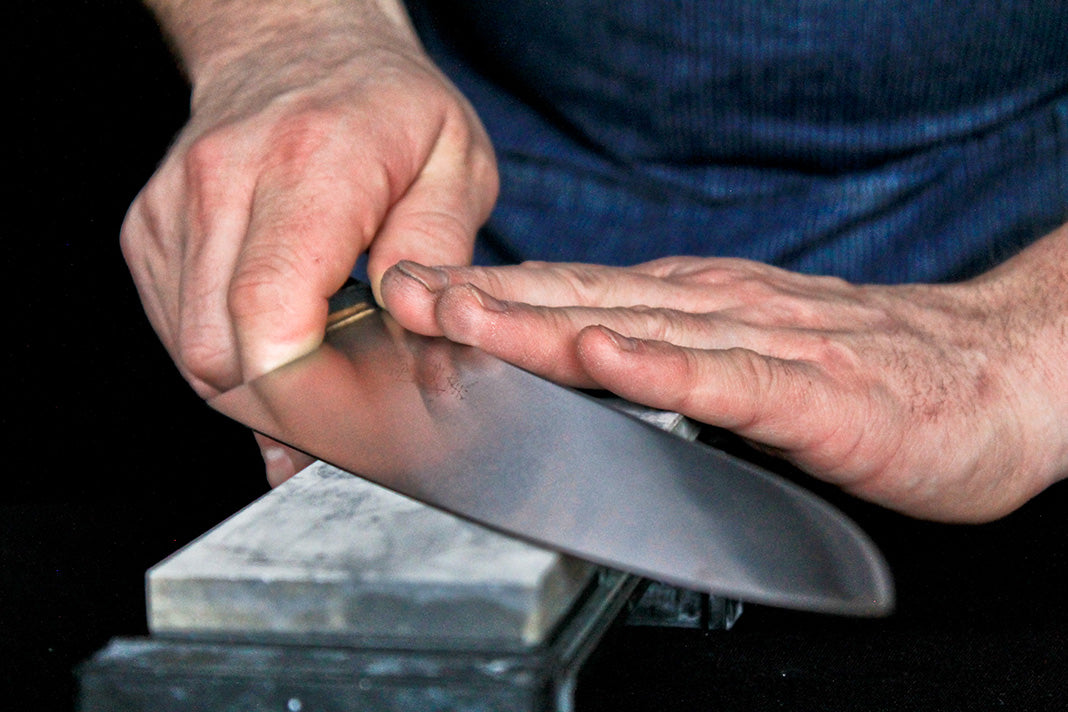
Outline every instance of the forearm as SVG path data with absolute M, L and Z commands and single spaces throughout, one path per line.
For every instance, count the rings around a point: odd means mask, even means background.
M 227 65 L 255 51 L 268 52 L 284 63 L 298 54 L 318 53 L 320 60 L 328 60 L 332 46 L 349 46 L 352 42 L 389 36 L 418 44 L 401 0 L 303 0 L 297 3 L 290 0 L 143 0 L 152 9 L 172 43 L 194 87 L 213 78 Z

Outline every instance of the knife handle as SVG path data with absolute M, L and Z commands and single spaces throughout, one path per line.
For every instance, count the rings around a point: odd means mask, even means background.
M 346 282 L 329 300 L 329 311 L 326 328 L 328 333 L 366 315 L 377 308 L 375 303 L 370 285 L 350 277 Z

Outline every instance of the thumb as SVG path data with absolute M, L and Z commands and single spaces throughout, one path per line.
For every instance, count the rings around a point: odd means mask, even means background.
M 402 259 L 426 265 L 466 265 L 470 263 L 477 231 L 489 216 L 497 197 L 499 187 L 496 163 L 488 141 L 469 143 L 465 150 L 460 151 L 439 142 L 420 174 L 400 201 L 392 206 L 368 252 L 368 273 L 376 300 L 382 304 L 380 287 L 383 273 Z

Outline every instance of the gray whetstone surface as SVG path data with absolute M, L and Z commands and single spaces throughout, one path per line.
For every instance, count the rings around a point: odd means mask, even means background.
M 324 639 L 379 637 L 429 640 L 452 644 L 487 641 L 533 645 L 539 643 L 571 605 L 596 570 L 590 564 L 514 540 L 405 498 L 319 461 L 148 571 L 148 620 L 152 633 L 230 634 L 253 639 L 261 636 Z

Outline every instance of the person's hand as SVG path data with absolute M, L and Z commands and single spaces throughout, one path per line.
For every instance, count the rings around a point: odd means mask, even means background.
M 121 244 L 147 315 L 182 374 L 202 397 L 209 397 L 313 350 L 324 334 L 328 297 L 342 285 L 360 254 L 369 249 L 368 270 L 376 290 L 384 269 L 404 258 L 444 264 L 467 264 L 476 232 L 491 210 L 497 191 L 496 165 L 490 143 L 472 108 L 426 57 L 402 15 L 352 3 L 260 3 L 247 3 L 243 16 L 227 4 L 215 16 L 171 21 L 193 82 L 192 115 L 160 167 L 133 203 L 122 228 Z M 274 484 L 293 472 L 292 452 L 260 439 Z
M 1039 297 L 1064 286 L 999 276 L 954 286 L 855 286 L 836 279 L 801 275 L 742 260 L 670 258 L 628 268 L 539 263 L 497 268 L 438 268 L 402 263 L 386 274 L 382 288 L 386 307 L 407 328 L 476 346 L 545 377 L 573 386 L 605 388 L 632 401 L 677 412 L 729 430 L 775 451 L 807 471 L 868 499 L 915 516 L 954 521 L 984 521 L 1007 513 L 1068 471 L 1064 386 L 1065 309 L 1041 309 Z M 1058 323 L 1060 362 L 1043 364 L 1037 338 Z

